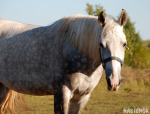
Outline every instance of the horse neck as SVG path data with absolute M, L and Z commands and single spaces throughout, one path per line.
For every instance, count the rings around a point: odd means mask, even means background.
M 99 82 L 102 76 L 103 70 L 103 68 L 100 62 L 100 65 L 95 68 L 92 73 L 89 77 L 90 81 L 93 83 L 93 87 L 95 87 Z
M 76 45 L 77 48 L 87 56 L 93 60 L 94 61 L 100 61 L 99 46 L 99 38 L 101 31 L 101 27 L 97 24 L 99 23 L 90 23 L 90 28 L 87 27 L 89 26 L 87 26 L 89 23 L 86 25 L 84 26 L 86 27 L 81 28 L 84 30 L 78 30 L 81 32 L 76 34 L 78 34 L 75 39 L 75 42 L 73 39 L 73 45 Z M 74 44 L 75 43 L 77 44 Z
M 83 62 L 81 67 L 85 68 L 84 67 L 87 69 L 84 69 L 82 73 L 86 75 L 91 79 L 89 80 L 98 79 L 101 77 L 103 67 L 102 69 L 102 66 L 101 61 L 97 60 L 95 60 L 89 59 L 87 56 L 86 60 L 87 58 L 87 62 L 84 64 Z M 86 68 L 85 66 L 86 64 Z

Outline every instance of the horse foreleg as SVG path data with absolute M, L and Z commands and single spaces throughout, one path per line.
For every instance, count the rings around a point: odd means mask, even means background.
M 71 93 L 68 87 L 64 85 L 60 87 L 61 88 L 57 90 L 54 95 L 54 110 L 55 114 L 67 114 L 68 112 L 68 106 L 71 94 Z
M 69 88 L 68 87 L 64 85 L 62 88 L 63 100 L 63 106 L 64 114 L 68 114 L 68 107 L 71 96 L 71 92 Z
M 83 109 L 87 103 L 90 97 L 90 94 L 86 94 L 88 95 L 83 96 L 78 100 L 74 100 L 73 98 L 70 102 L 69 114 L 81 114 L 81 113 Z
M 62 87 L 61 87 L 55 91 L 54 96 L 54 110 L 55 114 L 64 114 L 63 107 L 63 100 L 62 91 Z

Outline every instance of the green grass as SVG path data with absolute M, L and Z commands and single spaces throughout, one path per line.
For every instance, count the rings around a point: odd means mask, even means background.
M 129 67 L 123 67 L 122 74 L 122 75 L 124 78 L 124 80 L 121 86 L 118 91 L 114 92 L 111 92 L 107 90 L 107 85 L 104 74 L 100 82 L 97 86 L 92 93 L 91 97 L 89 101 L 85 107 L 83 111 L 83 114 L 102 114 L 117 113 L 119 114 L 123 113 L 123 109 L 126 108 L 132 108 L 130 107 L 137 108 L 137 107 L 140 108 L 144 107 L 147 108 L 148 106 L 150 113 L 150 69 L 133 69 Z M 24 95 L 25 100 L 27 105 L 31 110 L 24 111 L 26 110 L 20 109 L 20 110 L 19 114 L 53 114 L 54 112 L 53 100 L 53 96 L 36 96 Z

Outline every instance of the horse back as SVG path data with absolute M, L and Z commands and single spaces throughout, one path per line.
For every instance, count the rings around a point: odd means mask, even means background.
M 39 26 L 32 25 L 28 24 L 18 23 L 20 22 L 9 21 L 4 19 L 0 19 L 0 41 L 2 39 L 9 38 L 15 35 L 23 32 L 28 30 L 32 30 L 31 29 L 39 27 Z

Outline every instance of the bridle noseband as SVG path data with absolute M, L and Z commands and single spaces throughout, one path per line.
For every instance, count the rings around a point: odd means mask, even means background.
M 119 57 L 113 56 L 111 56 L 103 60 L 101 56 L 101 52 L 99 47 L 100 57 L 101 61 L 104 68 L 105 68 L 107 62 L 114 60 L 118 60 L 116 61 L 120 62 L 121 66 L 122 67 L 124 63 L 123 60 L 122 61 Z
M 107 62 L 114 60 L 118 60 L 116 61 L 120 62 L 121 66 L 122 67 L 124 63 L 120 58 L 114 56 L 110 56 L 112 57 L 109 57 L 103 60 L 101 58 L 101 61 L 103 65 L 104 69 L 105 67 Z

